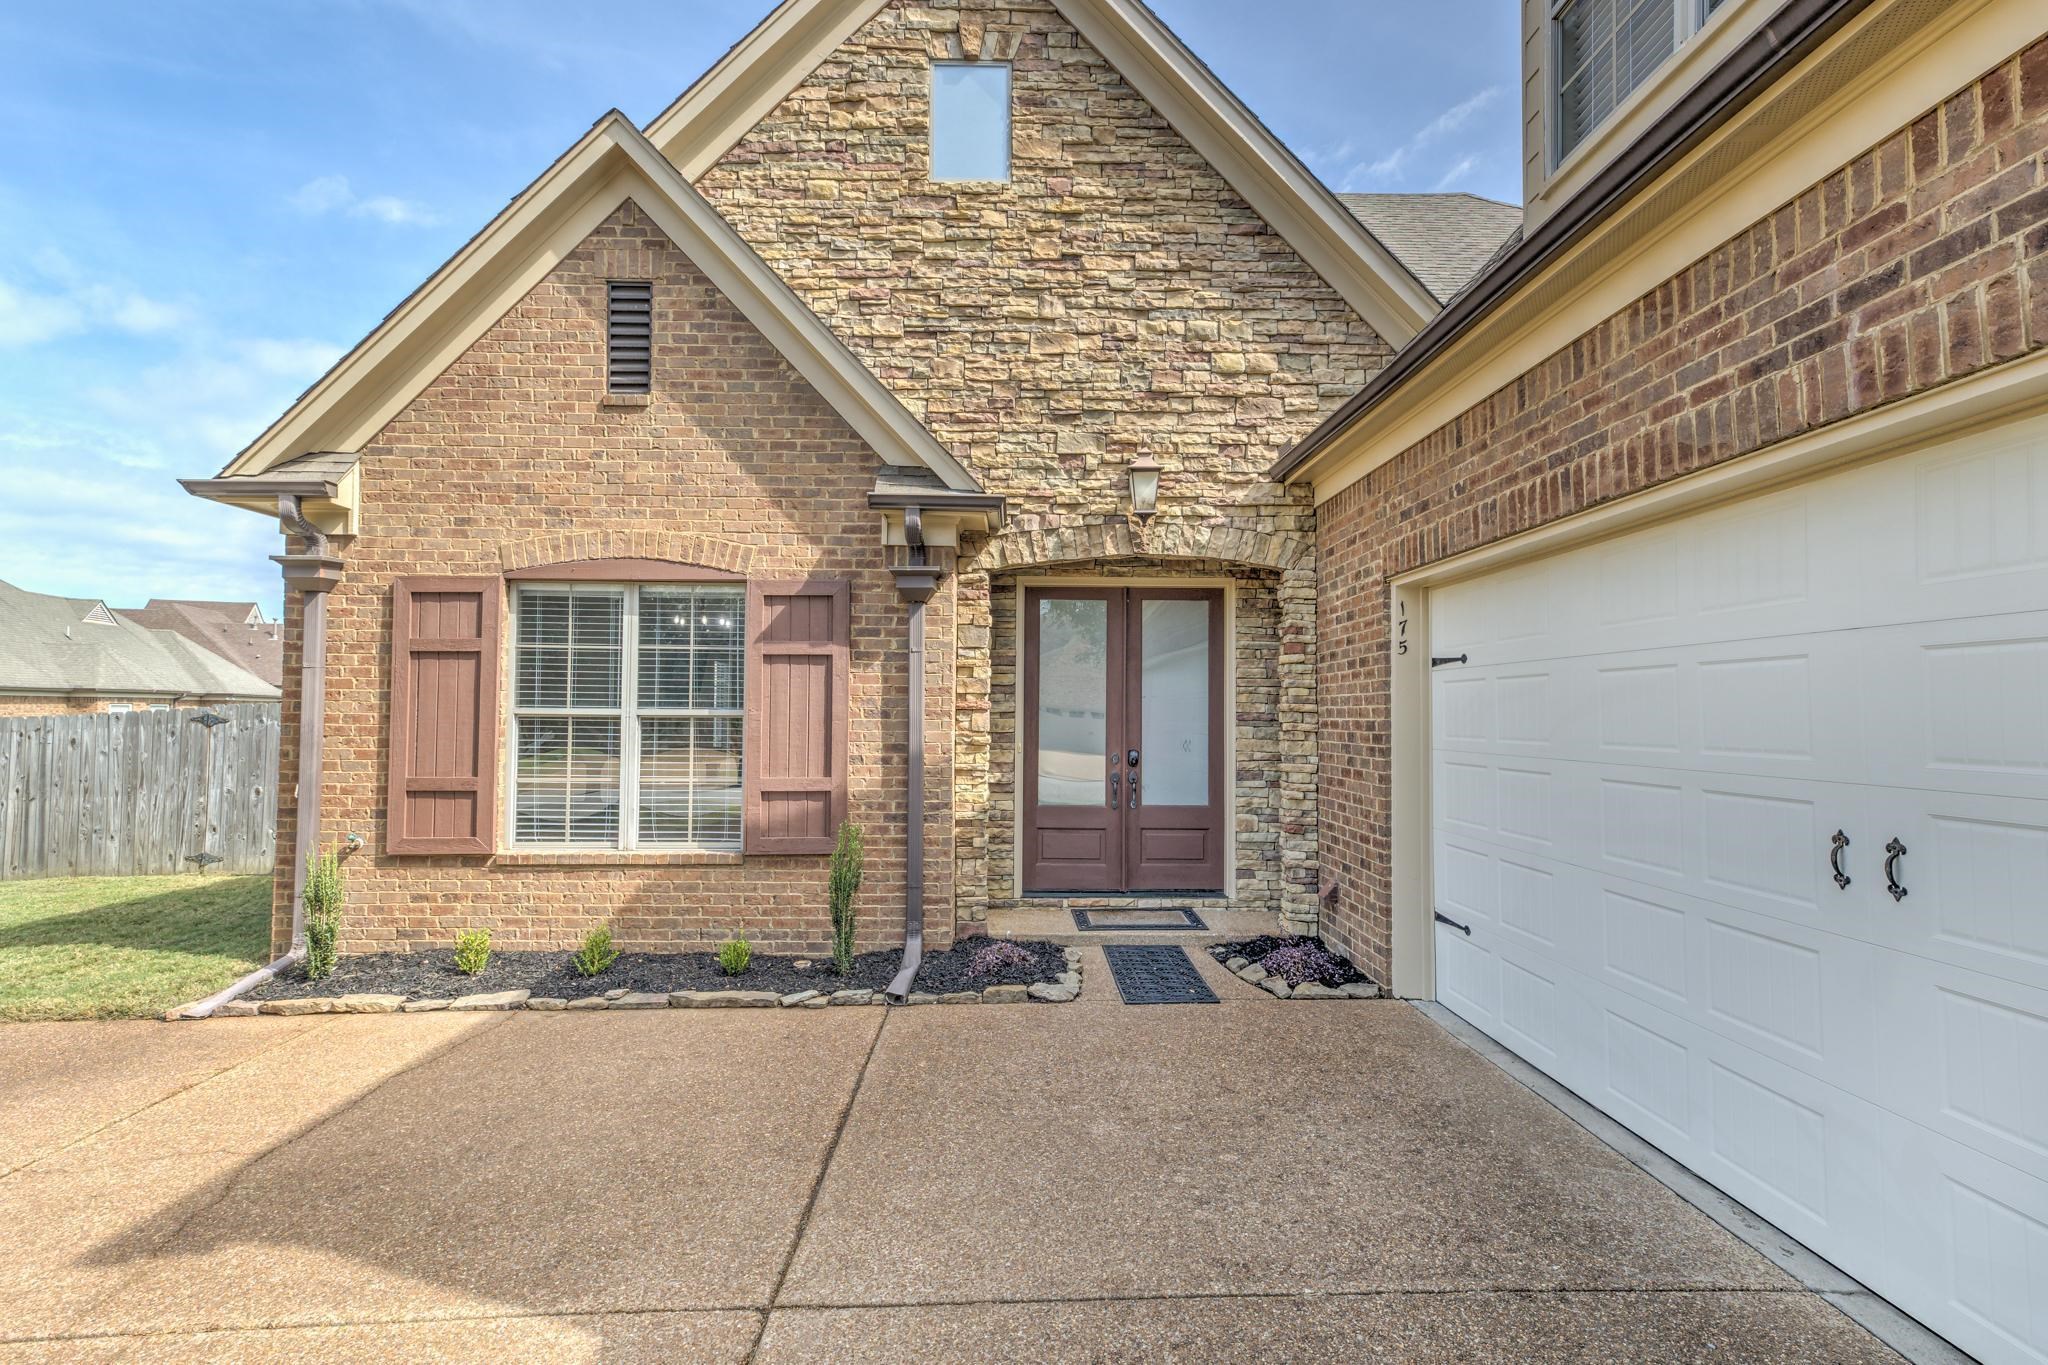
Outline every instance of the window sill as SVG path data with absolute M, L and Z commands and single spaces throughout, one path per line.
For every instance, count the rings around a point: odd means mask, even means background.
M 644 408 L 652 405 L 653 397 L 651 393 L 607 392 L 601 396 L 600 406 L 610 408 Z
M 683 866 L 739 866 L 745 863 L 745 854 L 738 852 L 675 850 L 553 850 L 523 849 L 495 854 L 491 865 L 498 867 L 660 867 Z

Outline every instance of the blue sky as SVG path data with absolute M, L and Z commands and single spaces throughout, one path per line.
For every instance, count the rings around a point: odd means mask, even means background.
M 611 106 L 644 123 L 760 19 L 772 0 L 693 0 L 634 8 L 631 38 L 560 20 L 562 6 L 513 0 L 109 0 L 105 3 L 0 7 L 0 578 L 30 589 L 137 604 L 149 596 L 255 598 L 275 610 L 277 532 L 263 518 L 187 498 L 173 479 L 212 473 Z M 1153 0 L 1162 17 L 1335 189 L 1462 190 L 1515 200 L 1515 0 L 1263 0 Z

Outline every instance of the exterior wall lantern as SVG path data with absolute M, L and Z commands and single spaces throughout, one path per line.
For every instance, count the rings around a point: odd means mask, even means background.
M 1141 526 L 1147 524 L 1156 513 L 1161 467 L 1158 462 L 1148 455 L 1140 455 L 1131 462 L 1128 471 L 1132 512 Z

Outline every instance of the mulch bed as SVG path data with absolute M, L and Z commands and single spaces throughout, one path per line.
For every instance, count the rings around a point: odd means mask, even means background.
M 597 977 L 582 977 L 573 970 L 570 952 L 494 951 L 484 972 L 468 977 L 453 970 L 452 951 L 382 952 L 341 958 L 331 976 L 318 981 L 275 979 L 248 993 L 248 999 L 329 998 L 352 994 L 390 994 L 412 999 L 452 998 L 479 993 L 526 990 L 534 996 L 573 999 L 618 990 L 668 992 L 688 990 L 821 991 L 886 988 L 901 965 L 901 949 L 856 955 L 850 976 L 839 976 L 828 955 L 807 959 L 756 954 L 743 975 L 727 976 L 712 953 L 626 953 Z M 1062 947 L 1051 943 L 1019 942 L 1032 956 L 1033 963 L 970 977 L 967 970 L 971 953 L 990 940 L 976 936 L 945 952 L 926 951 L 914 989 L 937 994 L 1003 985 L 1054 982 L 1068 969 Z M 809 968 L 797 968 L 800 959 L 813 962 Z
M 1348 984 L 1370 982 L 1371 978 L 1361 972 L 1343 955 L 1330 948 L 1317 936 L 1297 937 L 1265 935 L 1241 941 L 1210 946 L 1208 952 L 1221 962 L 1240 955 L 1255 964 L 1279 948 L 1305 944 L 1313 946 L 1335 959 L 1339 969 L 1338 975 L 1323 977 L 1322 984 L 1338 987 Z

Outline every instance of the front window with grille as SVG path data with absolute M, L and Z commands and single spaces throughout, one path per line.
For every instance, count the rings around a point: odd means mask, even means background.
M 744 666 L 744 588 L 737 584 L 575 584 L 520 584 L 516 590 L 513 676 L 513 835 L 518 846 L 739 851 L 742 834 L 741 772 Z
M 1556 133 L 1555 157 L 1561 161 L 1612 114 L 1722 6 L 1725 0 L 1553 0 Z

